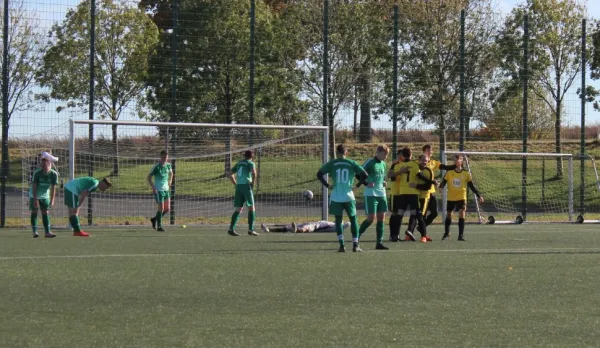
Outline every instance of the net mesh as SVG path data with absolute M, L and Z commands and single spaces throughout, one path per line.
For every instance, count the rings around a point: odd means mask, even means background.
M 149 225 L 149 217 L 154 216 L 156 207 L 147 178 L 150 171 L 159 158 L 161 150 L 167 150 L 174 173 L 174 183 L 172 191 L 172 211 L 166 219 L 172 224 L 189 224 L 200 223 L 221 224 L 228 223 L 233 209 L 234 188 L 229 179 L 229 171 L 236 162 L 243 159 L 245 150 L 253 150 L 258 177 L 254 187 L 257 221 L 266 223 L 321 219 L 323 196 L 315 174 L 322 163 L 323 131 L 300 129 L 255 129 L 239 128 L 225 129 L 218 126 L 202 127 L 173 127 L 150 125 L 116 125 L 116 142 L 113 137 L 115 130 L 114 125 L 97 124 L 93 126 L 94 141 L 90 143 L 88 125 L 76 124 L 74 128 L 75 142 L 75 177 L 92 175 L 97 178 L 109 177 L 114 186 L 104 193 L 94 193 L 90 206 L 85 202 L 80 213 L 83 224 L 102 225 Z M 64 125 L 27 141 L 23 149 L 23 187 L 27 186 L 41 151 L 50 151 L 61 159 L 55 168 L 60 172 L 63 183 L 67 181 L 69 170 L 68 161 L 69 155 L 68 127 Z M 52 215 L 66 217 L 66 210 L 62 205 L 62 195 L 58 195 Z M 313 200 L 307 200 L 303 194 L 307 189 L 314 193 Z M 27 202 L 26 192 L 22 195 Z

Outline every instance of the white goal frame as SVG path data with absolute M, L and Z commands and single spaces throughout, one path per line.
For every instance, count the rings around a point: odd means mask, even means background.
M 571 154 L 543 153 L 504 152 L 481 152 L 459 151 L 441 151 L 441 157 L 442 163 L 446 164 L 446 157 L 459 154 L 464 156 L 465 160 L 462 167 L 471 173 L 469 162 L 469 156 L 504 156 L 527 157 L 562 158 L 567 160 L 568 182 L 568 222 L 574 222 L 573 217 L 575 213 L 574 206 L 574 190 L 573 161 L 575 156 Z M 523 218 L 520 213 L 513 221 L 488 221 L 488 218 L 482 217 L 482 210 L 478 200 L 473 193 L 476 205 L 479 224 L 489 223 L 492 224 L 520 224 L 524 222 Z M 442 218 L 445 219 L 446 212 L 447 190 L 445 187 L 442 193 L 443 200 L 442 207 Z M 477 177 L 473 177 L 474 182 L 477 182 Z M 485 192 L 482 192 L 482 193 L 485 198 Z
M 166 127 L 174 127 L 179 128 L 183 127 L 196 128 L 211 128 L 234 129 L 252 129 L 295 130 L 320 131 L 322 134 L 322 164 L 328 163 L 329 157 L 328 153 L 329 135 L 329 128 L 326 126 L 301 126 L 279 125 L 224 124 L 210 123 L 194 123 L 172 122 L 154 122 L 132 121 L 96 120 L 77 120 L 69 119 L 69 180 L 75 179 L 75 156 L 76 152 L 75 129 L 75 125 L 103 125 L 134 126 L 149 127 L 153 126 Z M 327 187 L 321 185 L 322 189 L 322 208 L 321 212 L 323 220 L 327 220 L 329 212 L 328 209 L 328 191 Z M 317 180 L 315 172 L 315 181 Z

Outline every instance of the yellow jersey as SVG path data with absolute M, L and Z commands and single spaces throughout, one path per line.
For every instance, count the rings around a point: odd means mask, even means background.
M 447 191 L 447 201 L 454 201 L 467 200 L 467 191 L 468 183 L 472 181 L 472 178 L 469 172 L 465 170 L 458 171 L 454 170 L 451 170 L 446 172 L 444 179 L 446 181 Z
M 433 159 L 430 159 L 427 165 L 428 168 L 433 172 L 440 169 L 440 167 L 442 164 L 441 162 Z M 435 194 L 436 190 L 436 188 L 433 184 L 429 191 L 430 194 Z M 434 176 L 432 176 L 431 180 L 433 180 Z
M 421 170 L 422 175 L 429 180 L 432 181 L 434 180 L 434 175 L 432 170 L 428 165 L 425 169 Z M 419 197 L 423 199 L 426 199 L 430 197 L 431 192 L 432 188 L 435 193 L 435 187 L 433 184 L 431 190 L 419 190 Z M 419 184 L 425 184 L 425 180 L 419 179 Z
M 395 177 L 395 181 L 392 182 L 391 189 L 391 195 L 417 195 L 420 193 L 418 189 L 409 187 L 409 183 L 418 184 L 418 176 L 417 176 L 420 171 L 420 169 L 417 163 L 413 161 L 408 161 L 402 162 L 396 164 L 393 169 Z M 400 173 L 400 169 L 407 167 L 408 171 L 404 173 Z

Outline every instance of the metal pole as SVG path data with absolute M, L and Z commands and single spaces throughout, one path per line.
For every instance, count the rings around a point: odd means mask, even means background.
M 582 19 L 582 42 L 581 57 L 582 61 L 581 82 L 581 116 L 580 139 L 580 199 L 579 203 L 580 207 L 580 214 L 583 215 L 585 211 L 584 203 L 585 199 L 585 156 L 586 152 L 585 141 L 585 131 L 586 123 L 585 119 L 586 115 L 586 78 L 587 68 L 586 70 L 587 62 L 586 50 L 587 30 L 587 23 L 586 19 Z
M 254 91 L 255 69 L 255 5 L 255 0 L 250 0 L 250 45 L 249 68 L 249 124 L 254 124 L 254 112 L 255 96 Z M 250 134 L 249 145 L 253 145 L 253 134 L 254 130 L 250 129 Z
M 466 119 L 465 100 L 465 20 L 466 12 L 463 8 L 460 15 L 460 44 L 459 61 L 460 75 L 459 90 L 460 94 L 459 127 L 459 150 L 464 152 L 465 134 L 466 125 L 465 123 Z
M 398 129 L 397 131 L 398 112 L 397 108 L 398 100 L 398 60 L 399 28 L 399 9 L 398 4 L 395 4 L 393 8 L 394 13 L 393 26 L 393 85 L 392 108 L 393 129 L 392 138 L 392 157 L 395 161 L 397 157 L 397 137 Z
M 522 131 L 522 140 L 523 144 L 522 149 L 523 154 L 528 152 L 528 81 L 529 39 L 529 26 L 528 15 L 525 15 L 524 20 L 523 51 L 523 67 L 521 73 L 522 73 L 523 95 L 522 116 L 523 120 Z M 522 162 L 522 216 L 524 221 L 526 221 L 527 209 L 527 157 L 523 155 Z
M 172 7 L 172 26 L 171 49 L 171 61 L 172 65 L 171 86 L 171 109 L 170 122 L 177 122 L 178 119 L 177 114 L 177 65 L 178 36 L 177 38 L 178 30 L 179 2 L 178 0 L 173 0 Z M 171 225 L 175 224 L 175 216 L 176 184 L 177 180 L 176 171 L 177 157 L 176 153 L 177 135 L 177 127 L 171 133 L 166 135 L 171 137 L 170 141 L 171 145 L 170 155 L 173 158 L 171 162 L 173 174 L 173 178 L 170 195 L 171 196 L 170 205 L 170 223 Z
M 8 95 L 9 73 L 8 65 L 9 63 L 8 51 L 9 11 L 9 0 L 4 0 L 3 22 L 3 39 L 2 84 L 2 174 L 0 180 L 0 227 L 5 227 L 6 223 L 6 184 L 9 166 L 8 149 L 8 132 L 9 110 L 8 104 L 9 100 Z
M 322 185 L 322 219 L 327 220 L 329 215 L 328 206 L 328 188 Z M 328 157 L 329 133 L 329 129 L 325 129 L 323 132 L 323 143 L 322 160 L 322 164 L 328 163 Z M 326 175 L 324 180 L 328 180 L 328 176 Z
M 90 66 L 89 75 L 89 117 L 90 121 L 94 119 L 94 93 L 95 71 L 95 43 L 96 21 L 96 0 L 90 0 L 90 55 L 89 62 Z M 94 138 L 94 125 L 90 123 L 88 130 L 88 136 L 90 157 L 89 162 L 88 175 L 93 178 L 94 175 L 94 160 L 93 156 Z M 87 217 L 89 226 L 93 225 L 93 198 L 90 194 L 88 198 L 88 208 Z
M 334 125 L 329 125 L 328 118 L 328 95 L 329 73 L 329 44 L 328 40 L 329 30 L 329 0 L 324 0 L 323 13 L 323 98 L 322 102 L 323 104 L 323 126 L 329 126 L 330 130 Z M 333 146 L 330 150 L 333 151 Z M 331 129 L 329 134 L 331 135 Z M 329 148 L 329 143 L 327 147 Z

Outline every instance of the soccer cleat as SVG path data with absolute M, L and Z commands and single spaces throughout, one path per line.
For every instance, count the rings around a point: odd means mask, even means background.
M 46 233 L 44 237 L 47 238 L 52 238 L 56 237 L 56 234 L 52 233 L 53 232 L 49 232 L 47 233 Z
M 359 247 L 361 246 L 356 245 L 358 246 L 353 246 L 353 252 L 360 252 L 364 251 Z
M 88 233 L 84 231 L 79 231 L 81 232 L 75 232 L 74 231 L 73 236 L 77 236 L 86 237 L 90 235 Z
M 399 240 L 398 236 L 390 236 L 389 239 L 390 242 L 398 242 Z
M 422 238 L 421 236 L 420 242 L 425 243 L 427 242 L 427 239 L 424 235 Z
M 292 233 L 297 233 L 298 231 L 297 224 L 294 222 L 293 221 L 291 225 L 292 229 Z
M 228 230 L 228 234 L 232 236 L 239 236 L 241 235 L 234 230 Z
M 378 243 L 377 245 L 376 243 L 376 248 L 374 249 L 379 250 L 389 250 L 389 248 L 384 245 L 380 243 Z
M 254 231 L 250 231 L 249 229 L 248 234 L 249 235 L 253 236 L 257 236 L 260 234 Z
M 162 227 L 158 227 L 156 230 L 156 231 L 161 232 L 166 232 L 164 228 L 161 226 Z
M 150 219 L 152 226 L 153 229 L 156 230 L 156 219 L 157 218 L 154 217 L 150 218 Z
M 268 227 L 267 228 L 266 224 L 262 223 L 264 224 L 261 224 L 261 227 L 262 231 L 269 233 L 270 231 Z
M 432 240 L 432 238 L 427 235 L 425 236 L 423 237 L 425 237 L 427 242 L 431 242 Z
M 39 236 L 38 232 L 33 232 L 33 238 L 38 238 Z
M 338 250 L 338 252 L 346 252 L 345 246 L 340 246 Z
M 458 241 L 466 241 L 466 238 L 465 240 L 464 235 L 463 237 L 462 235 L 458 237 Z
M 448 240 L 449 239 L 449 235 L 444 234 L 442 238 L 442 240 Z
M 409 231 L 407 230 L 405 233 L 405 241 L 416 241 L 416 239 L 414 235 Z

